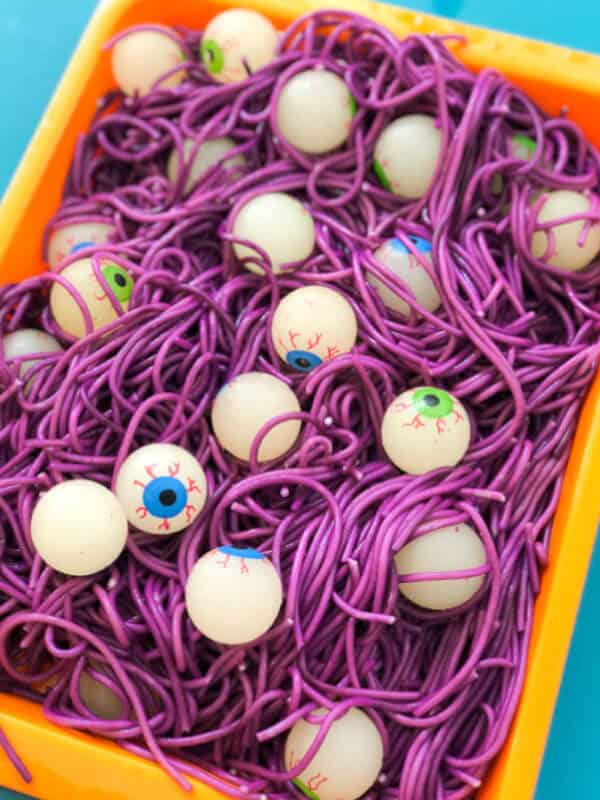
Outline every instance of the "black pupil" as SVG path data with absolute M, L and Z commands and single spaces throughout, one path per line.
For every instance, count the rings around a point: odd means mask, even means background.
M 126 285 L 127 281 L 123 275 L 117 272 L 114 276 L 114 280 L 117 285 L 121 287 L 127 286 Z
M 176 492 L 170 489 L 167 489 L 160 492 L 159 497 L 161 504 L 165 506 L 172 506 L 176 501 Z
M 424 402 L 427 406 L 432 407 L 439 405 L 440 401 L 438 397 L 434 395 L 429 394 L 424 396 L 423 399 Z
M 302 357 L 298 357 L 296 360 L 296 364 L 301 368 L 306 368 L 310 367 L 310 361 L 306 358 Z
M 213 61 L 215 57 L 215 55 L 214 51 L 212 47 L 209 47 L 207 50 L 208 57 L 209 61 Z

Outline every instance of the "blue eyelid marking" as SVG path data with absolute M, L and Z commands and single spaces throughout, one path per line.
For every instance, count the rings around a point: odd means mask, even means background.
M 217 549 L 222 553 L 226 555 L 242 558 L 253 560 L 262 560 L 266 557 L 261 552 L 251 548 L 238 548 L 231 546 L 222 546 Z

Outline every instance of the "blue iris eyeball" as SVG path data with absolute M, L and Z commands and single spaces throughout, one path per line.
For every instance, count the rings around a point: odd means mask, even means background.
M 188 501 L 188 493 L 183 483 L 179 480 L 171 476 L 163 476 L 152 479 L 146 486 L 143 493 L 143 502 L 149 513 L 158 518 L 167 519 L 177 516 L 184 510 Z
M 426 240 L 420 237 L 414 236 L 409 236 L 410 241 L 414 244 L 415 248 L 418 252 L 427 253 L 431 252 L 432 248 L 430 243 Z M 393 250 L 396 251 L 407 254 L 411 252 L 401 240 L 396 238 L 390 239 L 390 245 Z
M 90 248 L 96 246 L 94 242 L 87 241 L 83 241 L 78 243 L 71 247 L 70 254 L 72 254 L 84 249 Z
M 286 358 L 287 363 L 294 369 L 298 371 L 308 373 L 314 369 L 322 363 L 322 359 L 314 353 L 301 350 L 292 350 L 287 353 Z

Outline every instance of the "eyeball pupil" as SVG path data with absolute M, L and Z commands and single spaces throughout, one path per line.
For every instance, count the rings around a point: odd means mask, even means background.
M 127 282 L 125 278 L 122 274 L 118 273 L 116 273 L 114 277 L 114 280 L 117 285 L 121 287 L 125 287 L 127 284 Z
M 310 367 L 310 363 L 308 359 L 300 357 L 296 361 L 297 365 L 303 368 L 307 368 Z
M 172 506 L 176 502 L 177 496 L 173 490 L 168 489 L 160 492 L 159 499 L 162 504 L 166 506 Z
M 437 396 L 430 394 L 423 396 L 423 401 L 426 405 L 430 407 L 434 407 L 440 404 L 440 400 Z

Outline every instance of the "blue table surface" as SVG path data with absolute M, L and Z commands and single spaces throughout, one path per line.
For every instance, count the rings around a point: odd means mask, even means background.
M 3 0 L 0 4 L 0 37 L 3 44 L 0 50 L 0 111 L 3 120 L 2 151 L 4 155 L 0 163 L 0 193 L 4 190 L 88 18 L 96 4 L 95 0 Z M 596 666 L 600 648 L 597 626 L 600 615 L 600 550 L 598 546 L 593 558 L 536 795 L 536 800 L 563 800 L 569 796 L 591 800 L 600 796 L 600 777 L 596 761 L 600 738 L 600 683 Z M 408 0 L 404 5 L 423 11 L 600 53 L 600 4 L 595 0 L 573 0 L 560 4 L 555 0 L 501 0 L 491 3 L 480 0 Z M 0 788 L 0 800 L 13 800 L 21 796 Z

